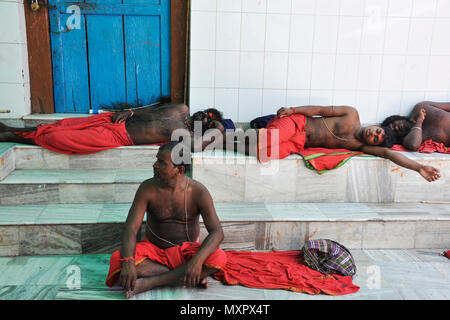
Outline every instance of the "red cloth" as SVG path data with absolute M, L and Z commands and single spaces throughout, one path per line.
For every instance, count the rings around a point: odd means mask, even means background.
M 148 259 L 161 264 L 171 269 L 175 269 L 193 257 L 202 244 L 198 242 L 186 242 L 179 246 L 170 247 L 166 249 L 162 249 L 153 244 L 147 239 L 146 239 L 136 244 L 135 257 L 134 257 L 136 266 L 137 265 L 146 259 Z M 111 287 L 115 284 L 119 277 L 121 268 L 120 255 L 120 250 L 116 250 L 110 257 L 110 268 L 106 280 L 106 285 Z M 219 269 L 225 266 L 226 260 L 226 256 L 223 250 L 218 249 L 209 256 L 204 263 L 205 266 L 211 267 Z
M 345 149 L 309 148 L 304 147 L 306 136 L 305 128 L 306 124 L 306 116 L 298 114 L 293 115 L 281 118 L 276 117 L 271 120 L 265 129 L 260 129 L 258 133 L 258 144 L 257 157 L 260 162 L 265 162 L 276 159 L 282 159 L 294 153 L 302 155 L 307 165 L 310 169 L 314 169 L 321 173 L 325 171 L 337 168 L 343 164 L 350 158 L 357 155 L 362 155 L 364 152 L 352 151 Z M 276 130 L 278 130 L 278 139 L 276 139 Z
M 295 114 L 293 115 L 281 118 L 276 117 L 271 120 L 266 127 L 259 130 L 258 133 L 258 142 L 257 157 L 260 162 L 265 162 L 276 159 L 282 159 L 293 153 L 297 153 L 304 149 L 306 137 L 305 127 L 306 123 L 306 116 L 299 114 Z
M 448 258 L 449 260 L 450 258 L 450 250 L 446 250 L 448 251 L 445 251 L 441 254 L 444 256 Z
M 56 152 L 67 154 L 89 154 L 112 148 L 134 144 L 126 130 L 125 126 L 125 122 L 119 123 L 112 123 L 111 118 L 112 112 L 85 117 L 75 118 L 67 118 L 56 122 L 56 123 L 38 126 L 36 131 L 24 132 L 14 132 L 14 134 L 27 139 L 32 139 L 35 144 Z
M 333 295 L 343 295 L 357 292 L 360 288 L 352 283 L 352 278 L 348 276 L 332 275 L 324 275 L 306 266 L 303 261 L 301 251 L 297 250 L 291 250 L 289 251 L 263 252 L 225 251 L 227 259 L 226 266 L 213 275 L 214 278 L 221 281 L 225 284 L 234 285 L 241 285 L 252 288 L 275 289 L 283 289 L 298 292 L 307 293 L 312 295 L 322 293 Z
M 444 153 L 450 154 L 450 148 L 445 146 L 443 143 L 439 143 L 430 139 L 423 142 L 417 151 L 419 152 L 426 153 L 431 153 L 435 152 Z M 395 145 L 390 149 L 397 151 L 410 151 L 412 150 L 408 150 L 401 145 Z

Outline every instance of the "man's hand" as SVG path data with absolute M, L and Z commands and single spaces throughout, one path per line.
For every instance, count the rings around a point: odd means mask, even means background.
M 136 268 L 134 261 L 134 260 L 123 261 L 122 265 L 119 282 L 123 288 L 127 291 L 134 291 L 137 277 L 137 273 Z
M 193 287 L 197 285 L 200 282 L 201 278 L 202 267 L 202 263 L 197 262 L 195 258 L 193 258 L 186 263 L 184 279 L 184 286 L 187 287 Z
M 280 108 L 277 112 L 277 117 L 280 118 L 294 114 L 294 112 L 292 108 L 287 108 L 284 107 Z
M 120 123 L 127 120 L 132 114 L 133 113 L 129 110 L 125 111 L 119 111 L 114 113 L 111 117 L 113 123 Z
M 430 166 L 422 166 L 419 170 L 419 172 L 423 178 L 424 177 L 427 181 L 432 182 L 438 180 L 440 177 L 440 170 Z
M 417 115 L 415 119 L 413 119 L 411 120 L 415 123 L 423 123 L 424 119 L 425 121 L 426 114 L 426 110 L 423 108 L 421 108 L 419 113 Z

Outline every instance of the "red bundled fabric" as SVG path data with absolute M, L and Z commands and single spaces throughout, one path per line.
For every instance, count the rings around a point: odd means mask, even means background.
M 14 134 L 27 139 L 32 139 L 35 144 L 56 152 L 67 154 L 89 154 L 112 148 L 134 144 L 125 127 L 125 122 L 119 123 L 112 123 L 111 118 L 112 112 L 87 117 L 73 118 L 68 118 L 58 121 L 53 124 L 39 125 L 36 131 L 22 132 L 13 132 Z
M 171 269 L 175 269 L 193 257 L 202 244 L 198 242 L 186 242 L 179 246 L 170 247 L 166 249 L 162 249 L 153 244 L 147 239 L 146 239 L 136 244 L 135 255 L 134 259 L 136 265 L 137 265 L 146 259 L 148 259 L 161 264 Z M 115 284 L 119 277 L 121 268 L 121 261 L 120 250 L 116 250 L 110 257 L 110 268 L 106 280 L 106 285 L 111 287 Z M 226 260 L 226 256 L 223 250 L 217 249 L 214 253 L 209 256 L 203 264 L 206 266 L 219 269 L 225 266 Z
M 359 287 L 353 284 L 351 276 L 329 275 L 325 275 L 306 266 L 303 261 L 301 251 L 297 250 L 291 250 L 287 251 L 261 252 L 229 251 L 225 251 L 227 259 L 226 266 L 214 274 L 213 277 L 227 285 L 241 285 L 252 288 L 271 289 L 282 289 L 297 292 L 307 293 L 312 295 L 323 293 L 330 295 L 341 295 L 354 293 L 358 291 Z
M 443 143 L 439 143 L 430 139 L 425 141 L 424 141 L 418 149 L 417 151 L 423 153 L 431 153 L 436 152 L 450 154 L 450 148 L 445 146 Z M 397 151 L 410 151 L 412 150 L 408 150 L 401 145 L 395 145 L 390 149 Z
M 443 252 L 442 251 L 441 255 L 447 257 L 449 260 L 450 258 L 450 250 L 448 250 Z

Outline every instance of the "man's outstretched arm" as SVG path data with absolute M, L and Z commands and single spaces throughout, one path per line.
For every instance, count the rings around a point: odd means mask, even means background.
M 223 231 L 218 217 L 215 210 L 212 198 L 205 186 L 201 185 L 200 196 L 198 202 L 199 209 L 201 213 L 204 224 L 208 232 L 208 236 L 203 240 L 202 244 L 196 254 L 187 262 L 185 271 L 184 282 L 186 286 L 192 287 L 199 283 L 201 279 L 200 278 L 204 261 L 213 253 L 217 250 L 224 237 Z
M 360 150 L 367 154 L 378 156 L 390 160 L 398 165 L 417 172 L 425 179 L 430 182 L 438 180 L 440 177 L 440 170 L 430 166 L 426 166 L 419 163 L 411 159 L 410 159 L 398 152 L 387 149 L 387 148 L 375 146 L 363 146 Z
M 277 116 L 280 118 L 294 114 L 302 114 L 308 117 L 317 116 L 330 117 L 339 116 L 343 116 L 348 114 L 358 112 L 355 108 L 348 106 L 300 106 L 298 107 L 284 107 L 280 108 L 277 112 Z
M 135 255 L 136 241 L 136 235 L 142 223 L 147 207 L 147 200 L 144 192 L 145 182 L 140 185 L 137 191 L 126 220 L 122 237 L 122 241 L 120 250 L 121 258 L 133 258 L 128 260 L 123 261 L 119 281 L 123 288 L 128 291 L 133 291 L 135 287 L 137 277 L 137 273 L 134 259 Z

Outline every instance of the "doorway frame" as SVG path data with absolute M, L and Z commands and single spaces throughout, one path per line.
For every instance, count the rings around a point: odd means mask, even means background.
M 33 12 L 30 8 L 31 0 L 26 0 L 23 2 L 25 15 L 28 55 L 30 82 L 30 100 L 32 114 L 50 114 L 55 113 L 54 104 L 54 95 L 51 52 L 50 35 L 50 27 L 48 9 L 48 0 L 39 0 L 40 10 Z M 189 23 L 189 12 L 190 0 L 171 0 L 171 6 L 170 28 L 171 32 L 171 63 L 171 103 L 186 103 L 187 99 L 186 95 L 187 81 L 189 33 L 188 35 Z

